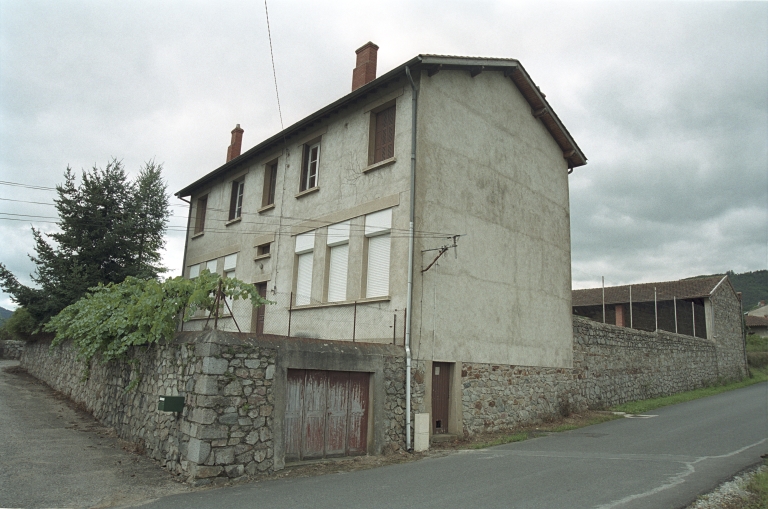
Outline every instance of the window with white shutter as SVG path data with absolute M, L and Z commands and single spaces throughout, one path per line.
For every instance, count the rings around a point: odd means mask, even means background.
M 298 256 L 297 273 L 296 305 L 305 305 L 310 304 L 311 300 L 312 267 L 313 263 L 313 252 L 308 252 Z
M 346 300 L 348 258 L 349 244 L 343 244 L 329 248 L 330 250 L 328 292 L 328 302 L 337 302 Z
M 195 264 L 197 265 L 190 266 L 189 273 L 189 279 L 193 279 L 198 277 L 200 273 L 201 268 L 201 264 Z
M 235 272 L 237 260 L 237 253 L 226 256 L 224 259 L 224 278 L 232 278 L 236 277 Z M 230 297 L 225 297 L 226 305 L 222 311 L 227 314 L 231 312 L 233 308 L 233 299 Z
M 214 275 L 217 271 L 217 260 L 211 260 L 206 263 L 205 268 L 211 272 Z
M 381 211 L 367 215 L 365 221 L 365 232 L 368 248 L 366 290 L 366 298 L 388 296 L 389 290 L 391 217 L 392 209 L 386 209 Z
M 236 253 L 229 255 L 224 258 L 224 270 L 226 274 L 226 272 L 235 270 L 237 261 L 237 253 Z
M 366 298 L 385 296 L 389 296 L 389 278 L 390 256 L 390 234 L 382 234 L 368 239 L 368 263 L 366 293 Z
M 328 226 L 327 240 L 329 260 L 328 265 L 328 286 L 327 301 L 330 302 L 346 301 L 347 287 L 348 259 L 350 222 L 346 221 L 341 223 Z
M 296 236 L 296 243 L 295 252 L 297 256 L 296 283 L 296 290 L 295 305 L 307 305 L 311 303 L 312 278 L 313 262 L 314 232 L 307 232 Z

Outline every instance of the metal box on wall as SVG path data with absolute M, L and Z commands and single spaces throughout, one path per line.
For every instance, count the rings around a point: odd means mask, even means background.
M 158 410 L 162 411 L 171 412 L 182 412 L 184 405 L 185 396 L 159 396 Z

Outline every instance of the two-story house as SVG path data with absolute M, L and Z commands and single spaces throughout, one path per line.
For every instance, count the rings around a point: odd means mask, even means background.
M 290 430 L 310 422 L 313 409 L 309 393 L 333 386 L 337 373 L 363 374 L 364 382 L 343 381 L 371 395 L 347 413 L 350 428 L 367 425 L 367 446 L 347 446 L 347 453 L 382 450 L 391 423 L 381 418 L 380 397 L 388 382 L 374 350 L 375 343 L 393 345 L 402 350 L 406 366 L 405 439 L 409 447 L 413 412 L 430 413 L 432 433 L 462 433 L 461 373 L 464 366 L 498 364 L 568 368 L 572 366 L 572 331 L 568 176 L 573 168 L 586 164 L 586 158 L 521 63 L 513 59 L 420 55 L 376 78 L 377 46 L 370 42 L 358 50 L 351 92 L 241 154 L 242 128 L 234 129 L 226 163 L 175 193 L 191 202 L 183 275 L 194 278 L 204 268 L 254 283 L 273 304 L 252 312 L 247 303 L 234 302 L 233 313 L 238 328 L 253 335 L 269 335 L 311 346 L 314 338 L 339 347 L 338 353 L 313 354 L 296 347 L 279 360 L 274 383 L 284 385 L 275 407 L 281 414 L 275 455 L 290 458 L 312 457 L 311 446 Z M 185 331 L 203 328 L 203 319 L 185 324 Z M 235 331 L 232 319 L 221 319 L 220 324 Z M 363 439 L 350 430 L 350 443 Z

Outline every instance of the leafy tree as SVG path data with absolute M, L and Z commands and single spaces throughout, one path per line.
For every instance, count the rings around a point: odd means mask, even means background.
M 45 325 L 44 330 L 57 333 L 51 347 L 67 340 L 72 340 L 81 358 L 87 362 L 98 353 L 104 362 L 123 357 L 131 346 L 149 345 L 172 339 L 181 318 L 188 319 L 199 309 L 212 310 L 215 304 L 215 295 L 220 285 L 223 295 L 234 300 L 249 298 L 254 306 L 263 305 L 270 302 L 260 297 L 255 286 L 233 278 L 222 278 L 205 270 L 196 279 L 173 278 L 161 283 L 156 280 L 128 277 L 120 284 L 98 285 L 75 303 L 67 307 Z
M 57 313 L 83 296 L 89 288 L 102 284 L 122 282 L 126 277 L 155 278 L 165 270 L 160 265 L 160 251 L 164 244 L 163 237 L 169 214 L 166 186 L 161 177 L 162 166 L 151 161 L 146 163 L 135 180 L 129 181 L 121 162 L 113 159 L 102 169 L 95 167 L 90 171 L 83 171 L 80 184 L 69 166 L 64 175 L 64 183 L 56 187 L 58 197 L 54 200 L 59 214 L 59 231 L 47 234 L 32 228 L 35 244 L 35 255 L 30 257 L 37 266 L 32 278 L 38 288 L 23 286 L 6 267 L 0 264 L 0 286 L 11 295 L 14 301 L 25 307 L 37 323 L 44 323 Z
M 11 316 L 0 325 L 0 339 L 25 340 L 29 339 L 34 330 L 36 325 L 34 320 L 28 311 L 23 307 L 18 307 L 11 315 Z

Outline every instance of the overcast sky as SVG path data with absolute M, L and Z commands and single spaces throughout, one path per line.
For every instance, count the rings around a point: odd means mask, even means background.
M 570 177 L 573 288 L 599 287 L 601 275 L 608 285 L 677 279 L 701 274 L 765 269 L 768 263 L 768 2 L 451 2 L 270 1 L 269 14 L 284 125 L 291 124 L 349 92 L 356 48 L 370 40 L 379 45 L 378 75 L 421 53 L 518 58 L 590 160 Z M 145 1 L 115 2 L 0 0 L 0 180 L 51 188 L 62 181 L 65 168 L 102 167 L 113 157 L 121 160 L 133 176 L 149 158 L 162 163 L 171 194 L 224 163 L 231 130 L 238 122 L 245 129 L 243 151 L 280 130 L 263 1 Z M 54 192 L 0 184 L 0 260 L 27 284 L 34 265 L 26 255 L 33 252 L 32 224 L 48 232 L 55 226 L 40 217 L 55 216 L 55 207 L 9 200 L 52 203 Z M 180 274 L 187 206 L 175 198 L 164 260 L 172 275 Z M 0 293 L 0 306 L 14 308 L 8 296 Z

